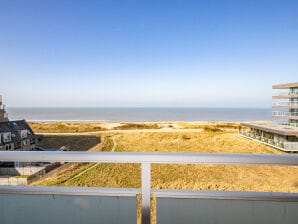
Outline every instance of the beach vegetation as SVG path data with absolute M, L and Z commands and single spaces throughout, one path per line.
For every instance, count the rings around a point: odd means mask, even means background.
M 145 129 L 158 129 L 160 128 L 157 123 L 121 123 L 121 126 L 115 127 L 114 130 L 128 130 Z
M 64 122 L 51 122 L 47 123 L 41 122 L 29 122 L 29 124 L 32 129 L 35 133 L 74 133 L 93 132 L 106 130 L 105 128 L 101 127 L 99 123 L 82 123 L 78 122 L 74 123 Z
M 284 153 L 271 147 L 238 136 L 235 128 L 222 129 L 218 130 L 212 124 L 209 129 L 204 128 L 202 131 L 193 131 L 181 132 L 177 131 L 159 132 L 136 131 L 122 132 L 115 131 L 101 132 L 84 136 L 80 141 L 79 145 L 85 149 L 100 151 L 110 151 L 114 146 L 114 142 L 118 143 L 114 151 L 121 152 L 164 152 L 207 153 L 252 153 L 263 154 L 261 153 L 277 154 Z M 214 165 L 172 165 L 167 164 L 161 165 L 152 165 L 152 187 L 158 189 L 180 189 L 203 190 L 237 190 L 260 191 L 277 191 L 298 192 L 297 181 L 298 167 L 260 166 Z M 140 169 L 139 164 L 111 164 L 103 163 L 76 178 L 73 178 L 77 172 L 88 168 L 91 164 L 75 164 L 57 172 L 52 176 L 48 176 L 33 184 L 42 185 L 83 186 L 112 187 L 140 187 Z M 58 142 L 62 143 L 58 134 L 53 136 L 44 136 L 48 146 L 55 143 L 56 137 Z M 76 134 L 67 140 L 71 142 L 80 134 Z M 96 138 L 98 139 L 91 144 L 87 141 Z M 66 139 L 64 139 L 62 144 L 67 144 Z
M 205 122 L 190 124 L 178 122 L 173 124 L 173 130 L 166 130 L 146 129 L 138 125 L 133 127 L 142 129 L 131 129 L 130 124 L 118 130 L 102 131 L 86 134 L 79 133 L 65 134 L 43 135 L 40 144 L 46 147 L 57 147 L 61 145 L 69 145 L 72 150 L 110 151 L 113 149 L 118 152 L 167 152 L 200 153 L 225 153 L 280 154 L 284 153 L 271 147 L 237 136 L 237 130 L 238 124 L 214 122 L 209 123 Z M 152 164 L 152 189 L 209 190 L 242 191 L 291 192 L 298 192 L 298 167 L 288 166 L 267 166 L 245 165 L 198 165 Z M 108 187 L 123 188 L 141 188 L 141 172 L 139 164 L 86 163 L 66 163 L 35 182 L 31 185 L 54 186 Z M 152 223 L 156 223 L 155 217 L 156 209 L 156 201 L 153 196 L 151 213 L 153 217 Z M 137 224 L 141 223 L 140 197 L 138 197 Z M 154 127 L 159 124 L 154 123 Z

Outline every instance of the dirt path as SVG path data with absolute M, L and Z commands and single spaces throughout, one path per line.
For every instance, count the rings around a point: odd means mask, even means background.
M 96 163 L 94 164 L 90 167 L 87 168 L 78 174 L 68 180 L 69 181 L 70 181 L 77 178 L 81 176 L 90 170 L 92 170 L 92 169 L 97 167 L 97 166 L 102 163 Z M 115 138 L 113 137 L 106 137 L 105 141 L 104 142 L 108 139 L 106 138 L 111 138 L 113 142 L 113 146 L 111 150 L 111 152 L 114 152 L 117 144 Z M 102 145 L 102 148 L 104 148 L 104 145 Z

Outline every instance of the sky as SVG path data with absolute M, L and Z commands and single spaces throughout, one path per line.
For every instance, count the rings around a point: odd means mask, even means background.
M 0 0 L 0 92 L 6 105 L 10 107 L 271 107 L 272 84 L 298 81 L 298 1 L 250 0 L 219 1 L 163 0 L 138 0 L 134 1 L 124 0 L 94 1 L 32 0 Z

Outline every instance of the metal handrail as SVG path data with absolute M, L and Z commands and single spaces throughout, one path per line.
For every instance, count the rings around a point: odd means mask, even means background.
M 271 104 L 273 105 L 271 106 L 298 106 L 298 102 L 275 102 Z
M 280 92 L 276 93 L 272 96 L 281 96 L 288 95 L 289 96 L 294 95 L 298 95 L 298 93 L 292 92 Z
M 40 162 L 93 162 L 116 163 L 139 163 L 174 164 L 248 164 L 277 165 L 298 165 L 298 155 L 294 155 L 260 154 L 251 154 L 207 153 L 157 153 L 135 152 L 77 152 L 67 152 L 63 151 L 55 152 L 20 151 L 19 151 L 2 151 L 0 154 L 0 161 Z
M 151 187 L 151 163 L 166 164 L 239 164 L 262 165 L 269 165 L 298 166 L 298 155 L 250 154 L 228 154 L 206 153 L 149 153 L 127 152 L 47 152 L 25 151 L 4 151 L 0 153 L 0 161 L 40 162 L 93 162 L 116 163 L 141 163 L 141 175 L 142 183 L 141 187 L 142 201 L 142 224 L 150 224 L 150 211 L 151 207 L 150 200 L 152 190 Z
M 272 114 L 272 116 L 298 116 L 298 112 L 285 112 L 277 111 L 273 111 Z

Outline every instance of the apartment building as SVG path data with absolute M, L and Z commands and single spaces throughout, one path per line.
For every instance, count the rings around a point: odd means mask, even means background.
M 277 122 L 264 122 L 260 123 L 250 122 L 241 123 L 239 129 L 239 135 L 247 138 L 261 142 L 265 144 L 281 150 L 291 152 L 298 151 L 298 82 L 291 83 L 274 85 L 272 87 L 273 90 L 283 91 L 275 94 L 272 97 L 274 101 L 271 107 L 275 110 L 272 113 L 273 118 L 275 118 Z

